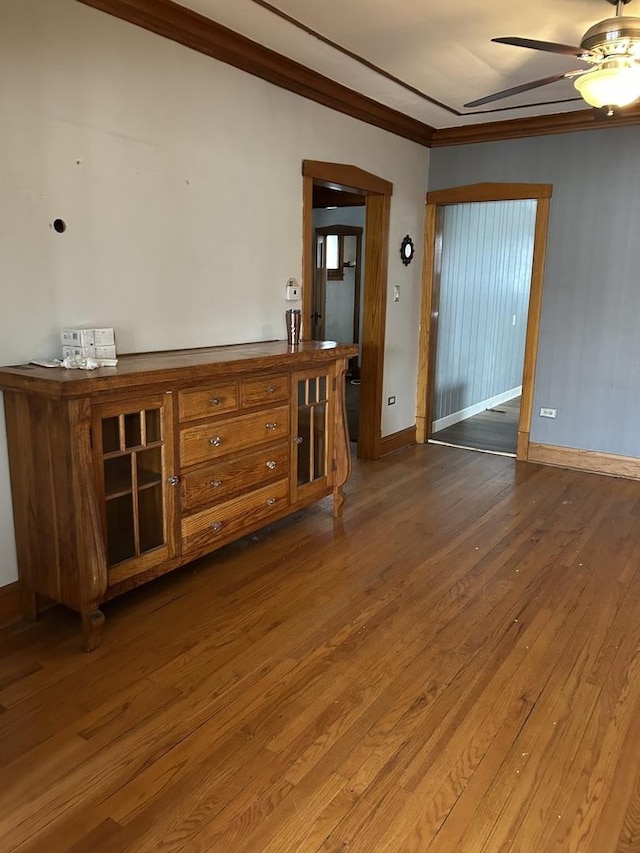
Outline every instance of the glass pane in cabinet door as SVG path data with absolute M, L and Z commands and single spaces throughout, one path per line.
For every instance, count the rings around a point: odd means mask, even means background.
M 327 401 L 327 376 L 322 376 L 318 378 L 318 401 Z
M 140 491 L 138 496 L 139 508 L 139 527 L 140 553 L 146 552 L 164 544 L 162 486 L 160 482 L 153 486 Z
M 297 458 L 297 481 L 299 485 L 310 482 L 311 478 L 311 410 L 309 407 L 299 407 L 298 412 L 298 435 Z
M 298 404 L 297 411 L 298 423 L 297 480 L 299 486 L 327 476 L 326 442 L 327 432 L 327 408 L 328 378 L 325 374 L 298 381 Z
M 326 404 L 322 403 L 315 406 L 313 410 L 313 458 L 314 474 L 313 479 L 317 479 L 325 476 L 326 472 Z
M 136 452 L 137 470 L 137 482 L 139 490 L 156 483 L 160 482 L 162 478 L 162 450 L 160 446 Z
M 136 552 L 134 525 L 133 496 L 129 493 L 106 501 L 107 538 L 108 564 L 113 565 L 135 556 Z
M 108 498 L 123 492 L 132 491 L 132 470 L 131 466 L 132 458 L 130 454 L 108 458 L 104 460 L 105 496 Z
M 141 412 L 134 412 L 136 413 L 124 414 L 125 448 L 131 448 L 136 447 L 141 445 Z
M 102 436 L 103 452 L 106 453 L 116 452 L 120 450 L 119 427 L 119 418 L 116 416 L 102 419 Z
M 161 414 L 159 409 L 151 409 L 144 412 L 146 431 L 146 443 L 149 444 L 161 441 Z

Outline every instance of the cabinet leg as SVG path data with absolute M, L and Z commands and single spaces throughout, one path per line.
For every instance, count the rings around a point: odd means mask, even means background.
M 22 582 L 20 591 L 22 612 L 24 617 L 27 621 L 34 622 L 38 620 L 39 612 L 37 594 L 23 584 Z
M 344 504 L 346 500 L 346 496 L 343 491 L 341 487 L 333 489 L 333 517 L 338 518 L 342 516 L 343 512 Z
M 93 610 L 81 612 L 83 648 L 85 652 L 89 652 L 98 648 L 101 643 L 103 627 L 105 622 L 105 617 L 101 610 L 97 608 Z

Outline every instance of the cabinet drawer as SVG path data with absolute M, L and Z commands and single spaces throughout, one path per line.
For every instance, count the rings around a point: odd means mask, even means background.
M 218 458 L 234 452 L 287 437 L 289 433 L 289 406 L 281 406 L 237 417 L 211 421 L 205 423 L 183 428 L 180 433 L 180 463 L 184 467 Z
M 289 399 L 289 377 L 286 375 L 268 376 L 255 378 L 245 379 L 241 381 L 241 400 L 244 407 L 266 404 L 270 404 L 277 401 Z
M 239 407 L 237 383 L 214 384 L 178 392 L 179 417 L 181 421 L 211 416 L 215 414 L 221 414 L 236 411 Z
M 184 518 L 181 525 L 183 554 L 216 546 L 216 543 L 228 540 L 260 527 L 272 516 L 280 513 L 288 504 L 288 480 L 284 479 L 276 482 Z
M 191 512 L 228 499 L 257 486 L 281 479 L 288 475 L 290 450 L 288 442 L 282 442 L 278 445 L 267 447 L 256 452 L 246 452 L 229 459 L 223 459 L 213 464 L 184 475 L 181 482 L 181 503 L 183 512 Z

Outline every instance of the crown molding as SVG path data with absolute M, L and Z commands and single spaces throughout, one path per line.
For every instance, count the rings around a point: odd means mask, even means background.
M 246 37 L 170 0 L 77 0 L 82 4 L 102 11 L 228 64 L 287 90 L 369 124 L 425 146 L 430 146 L 434 128 L 336 82 Z
M 604 117 L 593 109 L 588 109 L 551 115 L 547 115 L 438 129 L 433 132 L 430 147 L 434 148 L 537 136 L 591 130 L 601 130 L 617 127 L 640 124 L 640 105 L 636 104 L 622 112 L 610 117 Z
M 580 131 L 607 129 L 640 124 L 640 105 L 636 104 L 611 117 L 606 117 L 592 109 L 436 129 L 326 77 L 218 23 L 171 0 L 76 0 L 82 4 L 104 12 L 228 64 L 279 87 L 374 126 L 427 147 L 436 148 Z

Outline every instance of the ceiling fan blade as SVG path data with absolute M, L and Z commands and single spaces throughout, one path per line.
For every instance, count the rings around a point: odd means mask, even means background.
M 492 39 L 493 42 L 539 50 L 555 53 L 580 57 L 592 55 L 590 51 L 585 50 L 578 46 L 574 46 L 557 43 L 518 37 L 502 37 Z
M 487 104 L 514 95 L 534 89 L 569 77 L 577 76 L 584 73 L 584 70 L 577 70 L 553 75 L 503 90 L 473 101 L 468 103 L 464 104 L 464 108 L 473 108 Z

